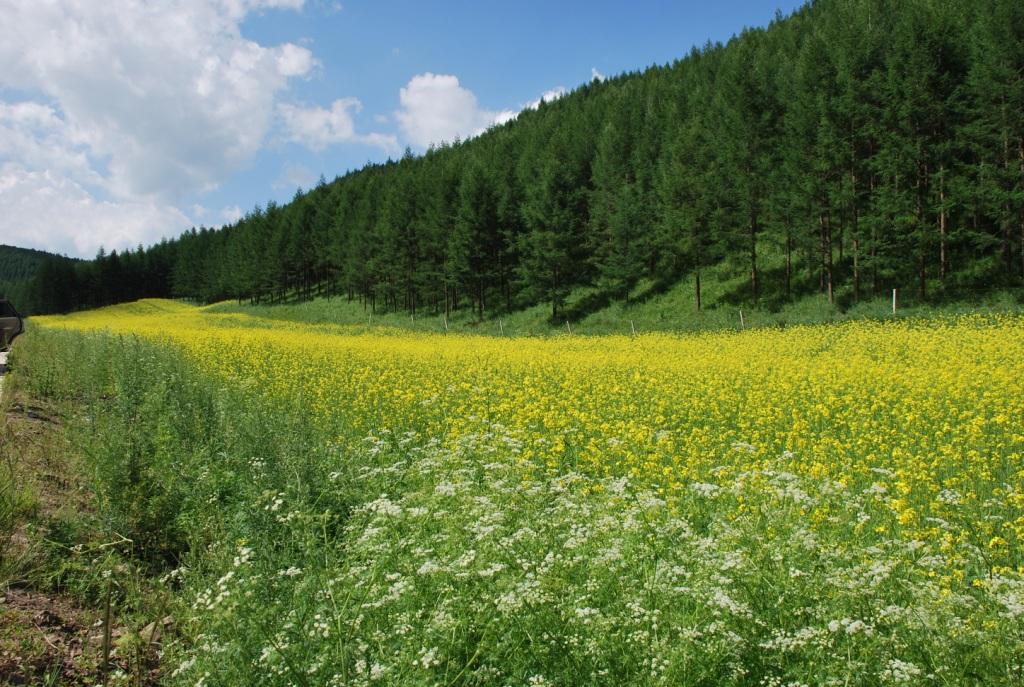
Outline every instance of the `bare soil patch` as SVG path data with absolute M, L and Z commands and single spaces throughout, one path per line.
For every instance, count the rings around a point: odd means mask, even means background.
M 99 670 L 102 627 L 97 613 L 77 606 L 66 597 L 10 587 L 0 597 L 0 685 L 68 684 L 72 685 L 92 683 Z
M 132 684 L 147 685 L 156 683 L 161 635 L 170 622 L 152 623 L 144 642 L 120 625 L 115 613 L 112 619 L 109 665 L 103 669 L 104 609 L 84 606 L 73 597 L 39 581 L 47 579 L 47 566 L 52 565 L 53 542 L 45 542 L 54 522 L 88 522 L 94 510 L 93 496 L 78 457 L 68 441 L 61 409 L 50 402 L 27 396 L 8 375 L 0 402 L 0 498 L 5 498 L 6 516 L 0 523 L 0 687 L 11 685 L 94 685 L 112 671 L 132 672 Z

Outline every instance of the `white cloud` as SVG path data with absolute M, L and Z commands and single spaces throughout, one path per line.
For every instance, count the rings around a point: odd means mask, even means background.
M 72 126 L 52 107 L 34 102 L 22 102 L 10 104 L 0 101 L 0 159 L 5 158 L 17 160 L 31 168 L 53 170 L 84 183 L 96 185 L 103 183 L 103 178 L 92 169 L 84 136 Z
M 222 208 L 221 215 L 226 224 L 232 224 L 242 218 L 244 214 L 240 207 L 235 205 Z
M 240 19 L 252 11 L 275 9 L 298 10 L 304 6 L 306 0 L 214 0 L 211 4 L 219 6 L 232 18 Z
M 176 235 L 192 224 L 191 220 L 176 208 L 153 200 L 128 201 L 120 200 L 115 202 L 99 200 L 80 185 L 66 176 L 48 171 L 32 171 L 13 163 L 5 163 L 0 166 L 0 226 L 5 243 L 35 248 L 77 256 L 92 257 L 102 245 L 109 250 L 121 250 Z
M 606 79 L 605 75 L 598 71 L 596 67 L 592 67 L 591 74 L 591 80 L 602 81 Z
M 568 92 L 566 88 L 562 86 L 546 91 L 537 99 L 527 104 L 524 108 L 536 109 L 540 106 L 541 102 L 550 103 L 562 97 Z
M 70 0 L 16 3 L 4 9 L 0 38 L 0 85 L 40 92 L 60 110 L 59 116 L 92 156 L 107 160 L 107 190 L 126 200 L 152 194 L 166 199 L 213 186 L 250 159 L 263 143 L 272 120 L 274 100 L 290 78 L 307 74 L 315 63 L 308 49 L 289 43 L 268 48 L 240 36 L 239 23 L 247 12 L 257 9 L 301 7 L 301 0 L 179 0 L 175 2 L 143 3 L 126 0 L 81 3 Z
M 289 77 L 304 76 L 310 72 L 317 63 L 308 49 L 289 43 L 281 46 L 277 59 L 277 69 L 282 76 Z
M 457 137 L 463 140 L 478 135 L 493 125 L 501 125 L 514 120 L 522 110 L 538 108 L 542 100 L 549 103 L 568 93 L 566 87 L 560 86 L 547 90 L 538 98 L 520 106 L 518 110 L 491 111 L 480 107 L 476 97 L 471 91 L 463 87 L 455 76 L 426 73 L 414 77 L 400 92 L 401 109 L 394 113 L 405 139 L 417 147 L 426 148 L 432 143 L 451 142 Z
M 318 107 L 302 107 L 290 104 L 282 104 L 277 107 L 282 121 L 285 140 L 301 144 L 315 151 L 319 151 L 333 144 L 342 143 L 363 143 L 383 148 L 387 153 L 398 149 L 397 139 L 392 135 L 374 133 L 363 135 L 356 134 L 353 113 L 362 110 L 362 103 L 356 98 L 351 97 L 335 100 L 329 109 Z
M 432 143 L 451 142 L 458 138 L 464 139 L 478 135 L 493 124 L 507 121 L 515 116 L 514 111 L 493 111 L 481 108 L 474 93 L 460 85 L 458 78 L 453 75 L 438 75 L 430 72 L 414 76 L 400 92 L 401 109 L 395 112 L 395 117 L 406 140 L 417 147 L 426 148 Z
M 280 190 L 294 190 L 298 188 L 310 188 L 317 179 L 313 172 L 303 165 L 295 163 L 286 163 L 279 177 L 273 183 L 273 188 Z
M 291 80 L 311 77 L 320 65 L 308 48 L 299 44 L 263 45 L 242 36 L 240 24 L 252 12 L 303 9 L 305 0 L 106 0 L 99 2 L 60 0 L 24 2 L 0 0 L 0 87 L 24 94 L 25 102 L 0 102 L 0 234 L 5 240 L 89 257 L 101 245 L 114 249 L 177 234 L 192 224 L 186 212 L 198 219 L 215 214 L 190 199 L 191 210 L 183 211 L 173 206 L 191 195 L 216 189 L 233 172 L 245 167 L 265 144 L 272 129 L 284 121 L 292 125 L 284 134 L 314 148 L 350 140 L 397 150 L 394 136 L 356 134 L 350 118 L 359 101 L 341 98 L 328 109 L 278 105 Z M 227 208 L 220 212 L 229 222 L 236 215 Z

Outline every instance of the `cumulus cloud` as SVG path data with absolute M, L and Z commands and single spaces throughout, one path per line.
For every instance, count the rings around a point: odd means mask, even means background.
M 54 109 L 47 105 L 31 102 L 7 103 L 0 101 L 0 156 L 20 161 L 31 168 L 52 170 L 88 184 L 102 184 L 103 179 L 92 167 L 84 135 L 73 127 Z
M 307 74 L 315 63 L 310 51 L 294 44 L 266 47 L 241 37 L 238 24 L 247 12 L 255 9 L 299 7 L 299 0 L 182 0 L 164 3 L 141 3 L 124 0 L 82 3 L 60 0 L 53 2 L 16 3 L 5 10 L 0 35 L 0 83 L 15 88 L 39 91 L 61 109 L 61 118 L 78 133 L 79 140 L 94 156 L 107 159 L 107 189 L 123 199 L 153 194 L 166 198 L 214 185 L 251 158 L 261 146 L 271 123 L 275 98 L 290 78 Z
M 592 67 L 591 72 L 591 81 L 603 81 L 606 79 L 605 75 L 598 71 L 596 67 Z
M 507 121 L 515 116 L 515 111 L 493 111 L 481 107 L 472 91 L 461 86 L 457 77 L 453 75 L 434 74 L 430 72 L 414 76 L 400 91 L 400 109 L 394 114 L 405 140 L 418 147 L 425 148 L 430 145 L 473 137 L 486 130 L 489 126 Z
M 4 163 L 0 168 L 0 231 L 5 243 L 31 247 L 74 256 L 93 256 L 102 245 L 110 250 L 151 243 L 163 237 L 176 235 L 192 224 L 191 220 L 175 207 L 154 200 L 112 201 L 100 200 L 72 179 L 57 172 L 29 170 L 14 163 Z
M 480 106 L 474 93 L 461 85 L 456 76 L 425 73 L 414 77 L 400 92 L 401 109 L 393 113 L 406 140 L 417 147 L 426 148 L 432 143 L 451 142 L 457 137 L 463 140 L 476 136 L 492 126 L 501 125 L 513 120 L 525 109 L 537 109 L 542 101 L 549 103 L 567 94 L 567 88 L 560 86 L 546 91 L 538 98 L 522 105 L 516 110 L 509 109 L 497 111 L 488 110 Z
M 273 183 L 273 188 L 280 190 L 294 190 L 298 188 L 310 188 L 317 179 L 313 172 L 303 165 L 295 163 L 287 163 L 278 177 Z
M 239 23 L 252 11 L 301 9 L 304 0 L 181 0 L 143 3 L 137 0 L 18 2 L 0 0 L 0 87 L 22 94 L 23 102 L 0 102 L 0 160 L 6 179 L 0 190 L 0 206 L 15 214 L 0 211 L 0 235 L 38 247 L 58 246 L 82 256 L 101 243 L 112 249 L 118 236 L 133 241 L 177 233 L 188 227 L 187 216 L 172 206 L 188 195 L 217 187 L 227 176 L 245 166 L 262 147 L 275 120 L 276 103 L 291 79 L 308 77 L 318 65 L 309 49 L 292 43 L 268 47 L 242 37 Z M 70 194 L 49 206 L 80 212 L 69 230 L 67 221 L 33 222 L 24 211 L 34 207 L 47 217 L 56 218 L 39 199 L 61 193 Z M 57 239 L 58 231 L 75 231 L 75 238 Z M 120 234 L 112 228 L 115 219 L 125 226 Z
M 222 220 L 223 218 L 225 224 L 232 224 L 242 218 L 244 214 L 240 207 L 236 205 L 223 208 L 221 212 Z
M 302 107 L 291 104 L 280 104 L 278 110 L 282 121 L 285 140 L 301 144 L 315 151 L 320 151 L 333 144 L 344 143 L 363 143 L 379 147 L 388 152 L 398 150 L 398 144 L 395 136 L 376 133 L 362 135 L 356 134 L 353 113 L 361 111 L 363 105 L 356 97 L 335 100 L 329 109 L 315 106 L 311 107 Z
M 546 91 L 537 99 L 527 104 L 524 108 L 536 109 L 540 106 L 541 102 L 550 103 L 562 97 L 568 92 L 566 88 L 562 86 Z

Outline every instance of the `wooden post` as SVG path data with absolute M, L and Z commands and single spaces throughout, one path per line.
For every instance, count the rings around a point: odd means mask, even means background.
M 892 313 L 896 315 L 897 309 L 897 290 L 895 287 L 892 292 Z

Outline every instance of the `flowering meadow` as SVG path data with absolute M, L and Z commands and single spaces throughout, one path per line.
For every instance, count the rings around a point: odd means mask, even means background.
M 93 464 L 101 506 L 154 561 L 175 599 L 178 636 L 164 651 L 164 681 L 184 685 L 938 685 L 1024 684 L 1024 318 L 1010 315 L 868 322 L 676 336 L 501 338 L 292 323 L 208 311 L 168 301 L 145 301 L 62 317 L 40 317 L 16 356 L 38 392 L 80 399 L 81 435 Z

